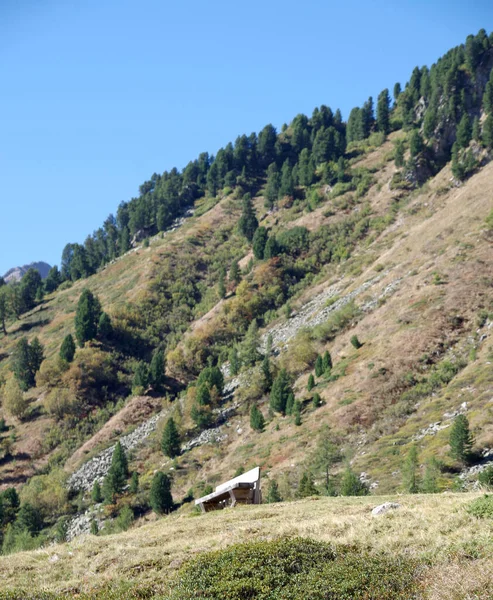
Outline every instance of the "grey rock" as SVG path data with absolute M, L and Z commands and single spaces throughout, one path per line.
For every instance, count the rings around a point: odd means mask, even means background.
M 374 516 L 379 516 L 385 514 L 391 510 L 395 510 L 399 508 L 400 508 L 401 505 L 397 503 L 391 502 L 386 502 L 373 508 L 372 513 L 370 513 Z

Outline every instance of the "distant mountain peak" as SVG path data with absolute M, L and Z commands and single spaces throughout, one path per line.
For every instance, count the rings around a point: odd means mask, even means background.
M 40 274 L 43 279 L 46 278 L 51 267 L 48 263 L 41 261 L 37 262 L 33 262 L 29 264 L 12 268 L 5 273 L 3 277 L 6 283 L 20 281 L 27 271 L 31 268 L 36 269 Z

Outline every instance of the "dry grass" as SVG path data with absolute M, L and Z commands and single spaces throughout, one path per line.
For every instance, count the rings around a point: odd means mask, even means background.
M 478 520 L 466 513 L 464 507 L 474 496 L 470 494 L 443 494 L 391 497 L 338 498 L 312 498 L 297 502 L 245 507 L 197 516 L 188 513 L 176 514 L 122 534 L 103 537 L 85 536 L 66 544 L 0 558 L 0 586 L 4 589 L 15 587 L 30 589 L 34 586 L 56 591 L 85 590 L 108 583 L 131 581 L 137 585 L 147 583 L 159 584 L 172 574 L 184 561 L 200 552 L 222 548 L 234 543 L 290 536 L 301 536 L 337 544 L 353 544 L 371 552 L 383 551 L 393 555 L 400 554 L 428 560 L 434 565 L 430 582 L 431 598 L 467 598 L 484 597 L 462 595 L 446 596 L 440 583 L 458 580 L 461 573 L 478 574 L 485 583 L 491 579 L 493 560 L 489 557 L 493 546 L 493 523 Z M 398 501 L 402 508 L 378 517 L 372 517 L 371 508 L 386 500 Z M 473 589 L 476 584 L 470 583 L 468 588 Z M 462 566 L 467 559 L 467 568 Z

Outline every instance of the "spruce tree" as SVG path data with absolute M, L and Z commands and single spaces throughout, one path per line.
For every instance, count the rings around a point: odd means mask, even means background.
M 169 478 L 163 472 L 158 472 L 154 475 L 151 486 L 149 501 L 151 508 L 159 515 L 169 513 L 173 507 L 173 501 L 171 493 L 171 486 Z
M 294 186 L 292 176 L 292 168 L 290 164 L 289 160 L 286 160 L 282 166 L 281 175 L 281 180 L 279 192 L 279 197 L 289 196 L 293 196 L 294 192 Z
M 102 489 L 102 493 L 104 500 L 105 504 L 113 504 L 115 500 L 115 497 L 118 492 L 118 484 L 115 476 L 111 469 L 110 469 L 103 481 Z
M 415 129 L 411 132 L 409 144 L 410 150 L 410 156 L 415 157 L 422 151 L 424 146 L 422 138 L 420 133 L 418 129 Z
M 316 409 L 320 407 L 322 403 L 321 400 L 320 396 L 318 393 L 314 393 L 313 397 L 312 398 L 312 405 L 314 409 Z
M 129 475 L 128 466 L 128 461 L 124 450 L 119 440 L 116 444 L 113 452 L 110 470 L 114 477 L 115 493 L 121 493 Z
M 467 417 L 464 415 L 458 415 L 454 420 L 450 433 L 449 443 L 450 445 L 450 453 L 453 458 L 463 463 L 467 463 L 471 456 L 473 442 L 473 438 L 469 428 L 469 423 Z
M 110 317 L 106 312 L 102 312 L 98 321 L 98 337 L 104 340 L 109 340 L 112 336 L 113 332 L 113 328 Z
M 252 404 L 250 412 L 250 425 L 252 429 L 258 432 L 263 432 L 265 425 L 265 421 L 263 415 L 256 405 L 257 404 Z
M 132 383 L 134 390 L 139 392 L 143 390 L 148 387 L 149 381 L 149 370 L 146 364 L 140 361 L 136 366 Z
M 236 285 L 240 283 L 241 279 L 241 272 L 239 266 L 238 261 L 233 261 L 232 265 L 231 266 L 229 276 L 229 280 L 236 284 Z
M 161 445 L 162 450 L 165 455 L 171 458 L 174 458 L 180 455 L 181 450 L 180 443 L 180 437 L 174 420 L 171 416 L 167 421 L 163 431 Z
M 472 132 L 472 139 L 477 142 L 480 142 L 481 138 L 480 124 L 479 121 L 478 117 L 476 116 L 473 121 Z
M 398 82 L 396 82 L 394 86 L 393 91 L 394 102 L 397 103 L 397 101 L 401 93 L 401 84 Z
M 153 354 L 150 365 L 149 374 L 149 379 L 154 388 L 157 389 L 161 388 L 165 380 L 165 355 L 163 349 L 157 349 Z
M 262 226 L 257 228 L 253 237 L 252 243 L 253 251 L 255 258 L 259 260 L 264 260 L 264 254 L 265 248 L 268 238 L 268 233 L 265 227 Z
M 295 418 L 294 422 L 296 426 L 300 426 L 301 424 L 301 404 L 297 399 L 294 403 L 293 408 L 293 414 Z
M 360 480 L 354 472 L 349 465 L 348 465 L 343 476 L 341 484 L 341 488 L 340 492 L 342 496 L 361 496 L 368 495 L 369 491 L 367 486 L 362 482 Z
M 96 338 L 98 328 L 98 324 L 101 313 L 101 306 L 98 299 L 89 289 L 85 288 L 82 292 L 77 305 L 75 320 L 75 329 L 76 337 L 80 347 L 84 346 L 86 342 Z
M 208 406 L 211 402 L 211 398 L 209 388 L 206 383 L 202 383 L 197 386 L 196 399 L 198 406 Z
M 285 414 L 289 416 L 293 414 L 293 410 L 295 401 L 295 397 L 293 392 L 291 391 L 288 395 L 286 403 Z
M 279 246 L 277 242 L 276 237 L 273 235 L 268 238 L 265 246 L 264 253 L 264 259 L 268 260 L 275 257 L 279 255 Z
M 299 483 L 298 488 L 296 495 L 299 498 L 304 498 L 312 496 L 319 495 L 319 492 L 315 486 L 313 476 L 309 471 L 305 471 L 302 476 Z
M 404 155 L 405 151 L 403 141 L 401 140 L 397 140 L 395 144 L 394 156 L 395 166 L 399 168 L 403 166 L 404 166 Z
M 321 377 L 322 376 L 324 372 L 323 365 L 323 361 L 322 356 L 318 355 L 316 360 L 315 363 L 315 373 L 317 377 Z
M 404 488 L 407 493 L 414 494 L 419 491 L 419 477 L 418 472 L 419 468 L 418 451 L 416 444 L 413 444 L 408 453 L 402 469 L 403 479 L 403 484 Z
M 307 390 L 310 392 L 315 386 L 315 381 L 314 377 L 312 373 L 310 373 L 307 384 Z
M 275 503 L 282 502 L 282 499 L 277 482 L 275 480 L 271 480 L 268 487 L 266 501 L 268 503 Z
M 244 195 L 242 205 L 242 214 L 239 220 L 238 224 L 238 228 L 241 234 L 245 236 L 247 240 L 252 241 L 253 237 L 258 226 L 258 221 L 255 215 L 250 194 L 248 193 Z
M 288 375 L 285 369 L 282 369 L 274 381 L 272 387 L 270 395 L 270 407 L 275 411 L 285 414 L 288 397 L 292 390 L 290 384 Z
M 467 112 L 465 112 L 461 119 L 457 128 L 457 143 L 460 148 L 467 148 L 471 140 L 472 134 L 472 129 L 470 120 L 469 116 Z
M 101 487 L 98 481 L 96 480 L 93 485 L 93 487 L 91 493 L 91 498 L 94 503 L 101 503 L 103 499 L 101 489 Z
M 281 177 L 278 170 L 276 163 L 271 163 L 267 170 L 267 181 L 264 193 L 264 197 L 265 201 L 264 203 L 266 208 L 271 209 L 278 198 L 281 184 Z
M 490 114 L 484 122 L 482 130 L 482 140 L 485 147 L 489 149 L 493 149 L 493 114 Z
M 132 475 L 130 483 L 129 490 L 131 494 L 135 494 L 138 492 L 139 486 L 139 476 L 136 470 L 132 474 Z
M 390 97 L 388 89 L 384 89 L 380 94 L 378 98 L 377 107 L 377 126 L 378 130 L 386 135 L 390 132 Z
M 72 335 L 68 334 L 64 339 L 60 348 L 60 357 L 64 360 L 69 363 L 73 361 L 75 355 L 76 349 L 75 343 Z
M 328 350 L 324 353 L 322 364 L 323 368 L 323 373 L 325 374 L 329 373 L 332 368 L 333 365 L 331 356 Z
M 229 351 L 230 371 L 231 375 L 236 376 L 238 373 L 240 369 L 240 364 L 237 347 L 235 346 Z
M 262 372 L 264 379 L 264 391 L 270 391 L 272 384 L 272 376 L 270 363 L 269 354 L 266 354 L 263 359 L 262 364 Z

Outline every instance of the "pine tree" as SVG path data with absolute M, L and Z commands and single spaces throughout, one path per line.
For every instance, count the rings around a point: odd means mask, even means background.
M 472 129 L 470 120 L 469 116 L 467 112 L 465 112 L 461 119 L 457 128 L 457 143 L 459 148 L 467 148 L 471 140 L 472 134 Z
M 135 494 L 138 492 L 139 488 L 139 476 L 137 471 L 134 471 L 131 478 L 130 483 L 129 490 L 131 494 Z
M 267 172 L 267 181 L 264 193 L 265 205 L 266 208 L 271 209 L 278 198 L 281 184 L 281 176 L 275 163 L 269 165 Z
M 128 466 L 128 461 L 125 452 L 119 440 L 115 446 L 112 457 L 110 471 L 113 475 L 114 479 L 114 488 L 116 493 L 121 493 L 129 475 Z
M 380 94 L 378 98 L 377 107 L 377 126 L 378 130 L 386 135 L 390 132 L 390 97 L 388 89 L 384 89 Z
M 315 385 L 315 381 L 314 377 L 312 373 L 310 373 L 307 384 L 307 390 L 310 392 L 313 388 Z
M 238 261 L 233 261 L 233 262 L 230 269 L 229 278 L 230 281 L 237 285 L 240 283 L 241 279 L 241 272 L 239 266 Z M 256 232 L 257 233 L 258 229 Z
M 282 502 L 282 499 L 277 482 L 275 480 L 271 480 L 268 488 L 266 500 L 267 503 L 275 503 Z
M 461 462 L 467 463 L 471 456 L 473 442 L 473 438 L 469 428 L 469 423 L 467 417 L 464 415 L 458 415 L 454 420 L 450 433 L 449 443 L 450 445 L 450 453 L 453 458 Z
M 415 129 L 411 132 L 409 144 L 410 150 L 410 156 L 415 157 L 422 151 L 424 146 L 422 138 L 418 129 Z
M 397 140 L 395 144 L 394 156 L 395 166 L 399 168 L 403 166 L 404 166 L 404 155 L 405 151 L 403 141 L 401 140 Z
M 480 142 L 481 138 L 480 124 L 479 121 L 478 117 L 476 116 L 473 121 L 472 132 L 472 139 L 477 142 Z
M 163 350 L 159 349 L 153 353 L 150 365 L 149 374 L 149 379 L 154 388 L 157 389 L 161 388 L 165 380 L 165 355 Z
M 61 275 L 59 271 L 57 266 L 53 266 L 50 270 L 44 282 L 44 288 L 46 293 L 50 293 L 56 290 L 59 286 L 61 282 Z
M 282 369 L 274 381 L 272 387 L 270 395 L 270 406 L 275 411 L 285 414 L 288 397 L 292 390 L 290 384 L 288 375 L 285 369 Z
M 22 390 L 26 391 L 35 385 L 35 376 L 40 366 L 43 359 L 43 348 L 38 339 L 35 337 L 30 345 L 26 338 L 21 338 L 18 342 L 13 352 L 11 362 L 12 370 Z
M 312 398 L 312 405 L 314 409 L 316 409 L 320 407 L 322 403 L 321 400 L 320 396 L 318 393 L 314 393 L 313 397 Z
M 369 491 L 367 486 L 362 482 L 360 480 L 354 472 L 349 465 L 348 465 L 343 476 L 341 484 L 341 488 L 340 492 L 342 496 L 361 496 L 368 495 Z
M 263 416 L 261 412 L 256 405 L 257 404 L 252 404 L 250 412 L 250 425 L 252 429 L 258 432 L 263 432 L 265 425 L 265 421 Z
M 260 339 L 257 321 L 254 319 L 250 324 L 241 346 L 241 361 L 243 365 L 249 366 L 253 366 L 261 357 L 260 353 L 258 349 L 260 345 Z
M 324 353 L 324 354 L 322 362 L 323 372 L 325 374 L 329 373 L 331 370 L 333 365 L 331 356 L 328 350 Z
M 318 378 L 322 376 L 324 372 L 323 365 L 323 361 L 322 356 L 318 355 L 315 362 L 315 374 Z
M 94 519 L 92 519 L 90 523 L 90 534 L 95 536 L 98 535 L 99 531 L 99 527 L 97 521 Z
M 295 401 L 293 407 L 293 414 L 295 418 L 295 425 L 300 427 L 301 423 L 301 404 L 299 401 Z
M 60 357 L 64 360 L 69 363 L 73 361 L 75 355 L 76 349 L 75 343 L 72 335 L 68 334 L 64 339 L 60 348 Z
M 484 110 L 487 115 L 493 115 L 493 69 L 490 74 L 490 78 L 486 85 L 485 91 L 483 97 L 483 106 Z
M 426 462 L 426 463 L 421 492 L 426 493 L 438 493 L 439 490 L 437 481 L 439 469 L 436 459 L 433 457 Z
M 82 292 L 78 302 L 75 319 L 75 329 L 76 337 L 80 347 L 84 346 L 86 342 L 96 338 L 99 320 L 101 313 L 101 306 L 99 300 L 92 293 L 89 289 L 85 288 Z
M 393 91 L 394 102 L 397 103 L 397 101 L 401 93 L 401 84 L 398 82 L 396 82 L 394 86 Z
M 295 401 L 295 397 L 293 392 L 291 391 L 288 395 L 287 399 L 286 404 L 285 414 L 289 416 L 293 414 L 293 410 Z
M 412 494 L 419 492 L 419 480 L 418 471 L 419 467 L 418 454 L 418 450 L 416 444 L 413 444 L 408 453 L 402 469 L 403 479 L 403 484 L 406 492 Z
M 134 373 L 133 381 L 132 382 L 132 386 L 135 391 L 141 391 L 146 389 L 149 383 L 149 370 L 146 364 L 142 362 L 139 362 L 136 367 Z
M 239 220 L 238 224 L 238 228 L 241 234 L 245 236 L 247 240 L 252 241 L 253 237 L 258 226 L 258 221 L 255 215 L 250 194 L 248 193 L 243 196 L 242 210 L 242 214 Z
M 482 132 L 482 137 L 483 143 L 487 149 L 493 149 L 493 114 L 490 114 L 486 119 L 483 125 Z
M 270 363 L 269 354 L 265 354 L 262 363 L 262 372 L 264 379 L 264 391 L 270 391 L 273 383 Z
M 330 484 L 330 471 L 332 467 L 339 458 L 339 454 L 336 446 L 332 441 L 332 436 L 328 426 L 324 426 L 321 431 L 318 437 L 317 444 L 312 460 L 313 468 L 324 473 L 325 481 L 325 486 L 326 490 L 329 490 Z
M 197 386 L 196 399 L 198 406 L 208 406 L 211 402 L 211 398 L 209 388 L 206 383 L 202 383 Z
M 230 371 L 231 375 L 236 376 L 238 373 L 240 369 L 240 364 L 237 347 L 235 346 L 229 351 Z
M 255 258 L 259 260 L 264 260 L 264 254 L 265 248 L 268 238 L 268 233 L 265 227 L 262 226 L 257 228 L 253 237 L 252 243 L 253 251 Z
M 110 317 L 106 312 L 102 312 L 98 321 L 98 335 L 101 339 L 106 340 L 111 339 L 113 332 L 113 328 Z
M 315 486 L 313 476 L 309 471 L 305 471 L 302 476 L 299 483 L 298 488 L 296 495 L 299 498 L 304 498 L 312 496 L 319 495 L 319 492 Z
M 93 487 L 91 493 L 91 498 L 94 503 L 101 503 L 103 499 L 102 494 L 101 487 L 98 481 L 96 480 L 93 485 Z
M 358 349 L 362 347 L 362 343 L 359 340 L 357 336 L 358 335 L 354 335 L 350 338 L 350 342 L 352 346 L 356 349 Z
M 167 422 L 163 430 L 161 445 L 162 450 L 165 455 L 171 458 L 174 458 L 180 455 L 181 450 L 180 441 L 180 437 L 174 420 L 171 416 Z
M 264 259 L 268 260 L 275 257 L 279 255 L 279 246 L 277 242 L 276 237 L 273 235 L 268 238 L 265 246 L 264 253 Z
M 220 299 L 224 299 L 227 291 L 226 286 L 225 279 L 226 281 L 226 272 L 224 268 L 222 268 L 219 273 L 218 284 L 218 294 Z
M 279 193 L 279 197 L 293 196 L 294 192 L 294 186 L 292 176 L 292 168 L 288 159 L 283 164 L 281 171 L 281 177 Z
M 452 151 L 451 170 L 454 177 L 459 180 L 463 180 L 465 176 L 465 170 L 463 165 L 459 157 L 459 151 L 457 142 L 455 142 L 452 147 Z
M 167 514 L 173 509 L 173 501 L 171 493 L 171 486 L 169 478 L 163 472 L 158 472 L 154 475 L 151 486 L 149 501 L 151 508 L 158 514 Z

